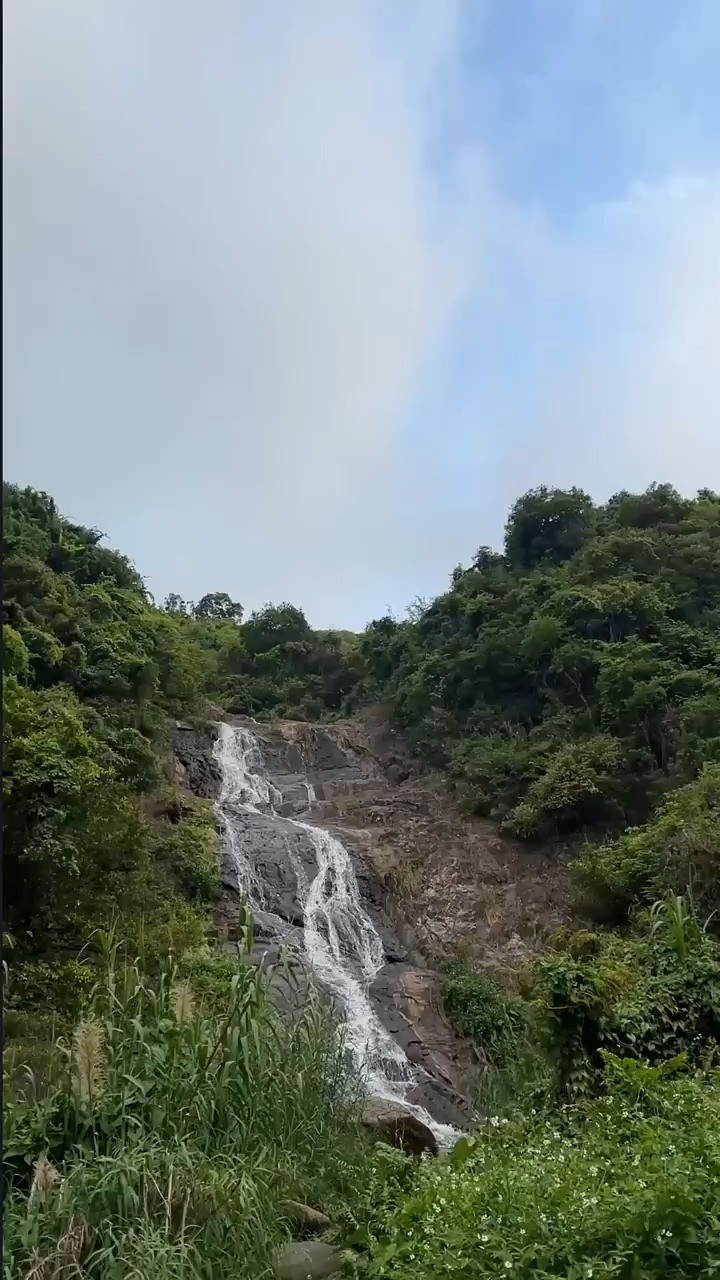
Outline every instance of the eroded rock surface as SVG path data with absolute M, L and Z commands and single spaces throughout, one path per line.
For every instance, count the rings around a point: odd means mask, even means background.
M 274 814 L 233 812 L 237 856 L 244 858 L 263 884 L 263 910 L 255 911 L 257 938 L 255 959 L 276 959 L 280 943 L 290 949 L 291 972 L 281 993 L 290 1006 L 308 977 L 300 946 L 303 915 L 298 896 L 298 872 L 311 880 L 316 869 L 315 852 L 307 834 L 291 818 L 336 834 L 350 855 L 363 902 L 381 938 L 386 962 L 369 991 L 377 1014 L 419 1071 L 421 1081 L 411 1100 L 426 1108 L 442 1123 L 460 1126 L 471 1116 L 465 1088 L 474 1061 L 470 1049 L 453 1035 L 439 1008 L 435 968 L 461 945 L 487 964 L 513 964 L 529 955 L 541 930 L 565 919 L 564 875 L 550 856 L 501 839 L 492 825 L 464 816 L 446 776 L 421 769 L 391 728 L 371 719 L 322 726 L 293 722 L 263 724 L 229 716 L 229 723 L 247 728 L 257 740 L 273 795 Z M 197 794 L 217 799 L 222 775 L 212 752 L 218 729 L 177 725 L 173 735 L 175 754 L 186 785 Z M 236 862 L 226 853 L 221 872 L 227 890 L 219 913 L 230 938 L 236 930 L 239 906 Z

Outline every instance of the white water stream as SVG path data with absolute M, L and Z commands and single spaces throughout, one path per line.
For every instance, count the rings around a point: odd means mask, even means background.
M 432 1129 L 441 1148 L 451 1146 L 460 1135 L 452 1127 L 439 1124 L 423 1109 L 407 1100 L 418 1079 L 404 1051 L 382 1025 L 369 999 L 369 987 L 385 963 L 383 945 L 374 924 L 364 909 L 350 855 L 339 840 L 326 831 L 305 822 L 280 816 L 277 809 L 284 797 L 268 778 L 258 740 L 246 729 L 221 723 L 213 752 L 221 768 L 222 783 L 217 808 L 237 873 L 239 891 L 247 896 L 250 910 L 266 910 L 266 890 L 232 816 L 235 812 L 262 815 L 281 824 L 289 823 L 303 832 L 313 850 L 317 871 L 311 880 L 286 839 L 286 845 L 297 883 L 297 898 L 303 914 L 303 947 L 306 959 L 320 982 L 338 997 L 345 1012 L 347 1045 L 369 1095 L 403 1105 Z M 316 799 L 312 785 L 305 780 L 309 806 Z

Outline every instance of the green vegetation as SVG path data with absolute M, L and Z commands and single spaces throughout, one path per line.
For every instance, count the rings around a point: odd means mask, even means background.
M 227 593 L 210 593 L 192 605 L 173 595 L 158 609 L 128 559 L 102 546 L 100 533 L 65 521 L 47 495 L 5 486 L 5 590 L 3 623 L 5 1187 L 6 1280 L 60 1280 L 65 1277 L 270 1277 L 272 1250 L 292 1232 L 278 1205 L 288 1197 L 323 1207 L 333 1220 L 325 1237 L 346 1249 L 347 1275 L 439 1280 L 442 1276 L 639 1280 L 720 1272 L 720 943 L 720 496 L 705 490 L 691 501 L 660 484 L 597 506 L 581 491 L 536 490 L 519 499 L 510 513 L 502 555 L 481 547 L 470 569 L 457 568 L 449 591 L 400 620 L 380 618 L 360 636 L 311 630 L 300 608 L 268 605 L 250 616 Z M 252 923 L 244 920 L 241 954 L 231 958 L 213 942 L 212 905 L 219 891 L 217 836 L 212 806 L 177 788 L 169 744 L 169 718 L 206 719 L 212 706 L 259 717 L 330 718 L 382 700 L 428 761 L 453 772 L 470 807 L 521 841 L 547 840 L 569 852 L 580 908 L 596 925 L 557 932 L 534 962 L 502 974 L 454 960 L 443 975 L 444 1012 L 477 1049 L 479 1111 L 488 1118 L 447 1156 L 419 1163 L 371 1142 L 358 1128 L 340 1029 L 312 991 L 292 1019 L 274 1007 L 273 984 L 291 977 L 251 966 Z
M 101 935 L 97 977 L 71 1039 L 57 1044 L 57 1081 L 43 1092 L 34 1085 L 25 1099 L 6 1090 L 3 1152 L 6 1195 L 5 1277 L 166 1277 L 267 1276 L 272 1248 L 291 1235 L 278 1205 L 287 1196 L 324 1203 L 341 1215 L 353 1189 L 363 1185 L 362 1146 L 352 1113 L 337 1028 L 311 994 L 296 1019 L 280 1018 L 271 1004 L 273 969 L 259 970 L 244 962 L 253 943 L 248 921 L 239 960 L 209 957 L 188 967 L 166 960 L 152 978 L 141 959 L 122 960 L 119 940 Z
M 312 631 L 302 610 L 290 604 L 266 605 L 242 622 L 242 608 L 225 595 L 215 594 L 193 606 L 172 595 L 165 601 L 165 612 L 184 623 L 184 630 L 191 643 L 204 655 L 206 666 L 203 687 L 208 697 L 231 713 L 252 715 L 256 718 L 279 716 L 291 719 L 318 720 L 340 713 L 360 678 L 358 639 L 348 632 Z
M 480 1092 L 483 1103 L 514 1112 L 530 1100 L 554 1107 L 592 1094 L 602 1087 L 604 1054 L 608 1053 L 653 1064 L 680 1056 L 694 1068 L 720 1059 L 720 945 L 701 925 L 685 898 L 669 895 L 637 919 L 633 934 L 566 929 L 557 931 L 543 955 L 511 974 L 515 990 L 501 986 L 499 976 L 460 961 L 449 966 L 442 985 L 444 1009 L 458 1030 L 474 1042 L 481 1065 Z
M 470 808 L 499 822 L 508 833 L 524 839 L 589 839 L 577 869 L 591 909 L 623 919 L 637 901 L 646 902 L 666 888 L 683 893 L 691 882 L 699 904 L 715 911 L 719 838 L 718 785 L 720 762 L 720 496 L 707 490 L 685 500 L 668 485 L 655 485 L 642 495 L 622 493 L 598 507 L 583 492 L 537 489 L 520 498 L 509 515 L 503 555 L 481 548 L 470 568 L 455 570 L 451 589 L 406 622 L 385 618 L 369 625 L 362 641 L 368 691 L 383 697 L 430 761 L 449 766 L 462 781 Z
M 338 1026 L 311 992 L 293 1019 L 276 1012 L 271 996 L 276 971 L 247 964 L 253 941 L 251 920 L 244 923 L 238 961 L 206 952 L 149 968 L 141 958 L 123 960 L 119 940 L 100 933 L 86 969 L 78 964 L 81 1014 L 73 1032 L 53 1044 L 53 1071 L 13 1073 L 4 1097 L 5 1276 L 170 1277 L 268 1277 L 273 1250 L 292 1233 L 280 1205 L 288 1198 L 323 1207 L 332 1220 L 325 1236 L 344 1247 L 348 1276 L 418 1278 L 502 1276 L 660 1280 L 665 1274 L 704 1277 L 720 1267 L 720 1074 L 710 1061 L 720 1033 L 720 950 L 681 901 L 670 898 L 648 914 L 645 937 L 569 933 L 526 974 L 526 1002 L 501 990 L 488 976 L 456 968 L 446 978 L 447 1004 L 498 1066 L 511 1063 L 530 1029 L 544 1038 L 555 1072 L 535 1081 L 534 1093 L 508 1095 L 504 1112 L 490 1117 L 445 1156 L 418 1162 L 376 1144 L 360 1133 Z
M 4 485 L 3 712 L 4 881 L 6 921 L 15 938 L 18 954 L 78 950 L 92 930 L 119 916 L 128 939 L 160 954 L 171 945 L 178 951 L 203 941 L 204 909 L 218 888 L 214 821 L 210 806 L 179 797 L 173 783 L 166 724 L 168 716 L 202 716 L 209 703 L 220 703 L 230 711 L 312 717 L 336 713 L 358 678 L 349 637 L 311 631 L 301 611 L 289 605 L 267 606 L 242 623 L 242 607 L 222 593 L 206 594 L 195 607 L 171 596 L 162 610 L 153 605 L 138 573 L 125 557 L 102 546 L 100 532 L 67 522 L 47 495 Z
M 657 1064 L 681 1054 L 693 1066 L 716 1060 L 720 1051 L 720 945 L 704 932 L 683 898 L 671 896 L 656 904 L 645 923 L 646 932 L 632 936 L 580 933 L 557 937 L 554 948 L 536 962 L 531 975 L 530 998 L 540 1013 L 546 1048 L 555 1068 L 554 1088 L 560 1099 L 588 1094 L 598 1086 L 604 1052 Z
M 473 1041 L 479 1051 L 489 1064 L 505 1068 L 517 1053 L 519 1044 L 528 1037 L 528 1009 L 521 999 L 503 989 L 495 978 L 481 969 L 459 962 L 453 962 L 448 967 L 442 982 L 442 997 L 445 1010 L 459 1032 Z
M 165 729 L 166 715 L 200 708 L 204 665 L 203 652 L 192 647 L 180 623 L 152 608 L 140 577 L 124 557 L 100 546 L 100 533 L 67 523 L 46 495 L 4 486 L 3 764 L 5 920 L 15 939 L 17 957 L 79 949 L 94 928 L 107 926 L 118 913 L 129 940 L 146 927 L 154 933 L 158 949 L 198 945 L 204 938 L 204 913 L 194 905 L 212 895 L 216 881 L 213 814 L 199 804 L 184 803 L 175 828 L 168 819 L 174 800 Z M 193 891 L 183 897 L 182 889 L 191 882 Z
M 573 864 L 575 875 L 596 915 L 611 922 L 626 918 L 634 903 L 654 901 L 662 892 L 689 886 L 696 906 L 713 921 L 720 907 L 720 765 L 704 765 L 697 778 L 672 792 L 662 801 L 655 815 L 643 826 L 629 830 L 609 844 L 588 845 Z
M 668 1276 L 704 1278 L 716 1274 L 720 1263 L 720 1236 L 718 1229 L 720 1170 L 720 1081 L 677 1077 L 659 1069 L 607 1058 L 607 1089 L 601 1097 L 550 1116 L 534 1116 L 488 1125 L 475 1139 L 461 1143 L 450 1157 L 422 1164 L 409 1194 L 386 1193 L 367 1229 L 370 1257 L 365 1274 L 389 1280 L 438 1280 L 446 1276 L 480 1280 L 514 1277 L 525 1280 L 653 1280 Z

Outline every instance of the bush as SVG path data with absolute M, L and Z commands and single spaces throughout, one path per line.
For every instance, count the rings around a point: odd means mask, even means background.
M 521 1109 L 544 1104 L 552 1085 L 551 1072 L 534 1024 L 534 1010 L 523 998 L 504 989 L 493 976 L 483 970 L 458 962 L 449 967 L 444 977 L 441 990 L 445 1011 L 457 1031 L 472 1040 L 478 1062 L 478 1068 L 471 1090 L 479 1112 L 517 1113 Z
M 481 970 L 458 963 L 449 967 L 442 984 L 442 997 L 445 1009 L 455 1026 L 462 1034 L 471 1038 L 486 1057 L 493 1062 L 505 1061 L 527 1029 L 527 1009 L 521 1000 L 502 990 L 494 980 Z
M 594 939 L 592 946 L 576 945 L 561 937 L 559 948 L 540 959 L 533 968 L 532 999 L 544 1018 L 546 1043 L 555 1066 L 558 1096 L 575 1098 L 598 1087 L 604 1051 L 656 1063 L 683 1052 L 695 1064 L 720 1053 L 720 946 L 703 933 L 683 899 L 671 898 L 657 904 L 648 920 L 647 937 L 623 938 L 610 934 Z M 594 936 L 582 933 L 581 940 Z
M 560 747 L 550 759 L 544 773 L 529 788 L 525 799 L 515 806 L 504 826 L 510 831 L 524 838 L 537 837 L 555 830 L 564 831 L 572 830 L 591 822 L 601 822 L 617 815 L 619 811 L 615 795 L 616 775 L 622 760 L 622 747 L 618 741 L 602 734 L 586 740 Z
M 34 1008 L 46 1008 L 61 1019 L 78 1017 L 97 979 L 97 970 L 92 963 L 70 960 L 62 963 L 51 964 L 42 961 L 25 963 L 12 970 L 12 982 L 5 994 L 5 1007 L 12 1010 Z
M 634 904 L 651 902 L 667 889 L 681 894 L 689 890 L 698 909 L 707 915 L 720 909 L 720 765 L 706 765 L 698 778 L 668 795 L 653 819 L 643 827 L 630 829 L 616 841 L 597 847 L 590 846 L 572 863 L 572 871 L 587 898 L 590 908 L 601 918 L 617 921 L 626 919 Z
M 411 1197 L 398 1201 L 390 1195 L 377 1209 L 368 1231 L 370 1257 L 364 1274 L 386 1280 L 436 1280 L 448 1274 L 455 1280 L 494 1280 L 506 1276 L 524 1280 L 659 1280 L 664 1276 L 707 1277 L 720 1268 L 720 1239 L 717 1228 L 720 1201 L 720 1080 L 685 1079 L 610 1059 L 607 1069 L 607 1091 L 602 1098 L 566 1110 L 561 1118 L 530 1117 L 516 1122 L 488 1124 L 474 1141 L 462 1140 L 451 1155 L 421 1165 Z
M 212 805 L 209 801 L 182 796 L 171 808 L 177 820 L 171 824 L 163 823 L 157 831 L 157 840 L 163 857 L 171 868 L 177 887 L 184 897 L 196 904 L 209 903 L 218 896 L 220 889 L 219 854 L 217 826 Z
M 474 812 L 496 818 L 503 818 L 533 783 L 542 776 L 549 749 L 547 742 L 530 741 L 523 736 L 513 737 L 491 737 L 466 741 L 456 748 L 452 758 L 453 768 L 467 781 L 467 796 L 470 807 Z

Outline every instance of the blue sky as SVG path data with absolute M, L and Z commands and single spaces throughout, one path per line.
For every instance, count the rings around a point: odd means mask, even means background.
M 361 626 L 371 617 L 444 589 L 451 569 L 483 543 L 499 543 L 509 503 L 531 484 L 581 484 L 601 499 L 618 489 L 669 479 L 685 492 L 720 483 L 720 9 L 715 0 L 403 0 L 267 0 L 262 6 L 230 0 L 76 0 L 61 9 L 51 0 L 10 0 L 6 6 L 5 209 L 6 476 L 51 491 L 71 517 L 100 527 L 135 559 L 156 596 L 227 590 L 249 607 L 290 598 L 318 625 Z
M 634 183 L 662 181 L 670 168 L 718 163 L 718 147 L 716 73 L 720 17 L 714 0 L 679 5 L 676 0 L 540 0 L 536 3 L 493 4 L 478 21 L 482 6 L 467 5 L 464 17 L 469 31 L 468 52 L 462 60 L 469 136 L 489 136 L 499 182 L 511 198 L 540 204 L 554 220 L 567 227 L 589 203 L 621 198 Z

